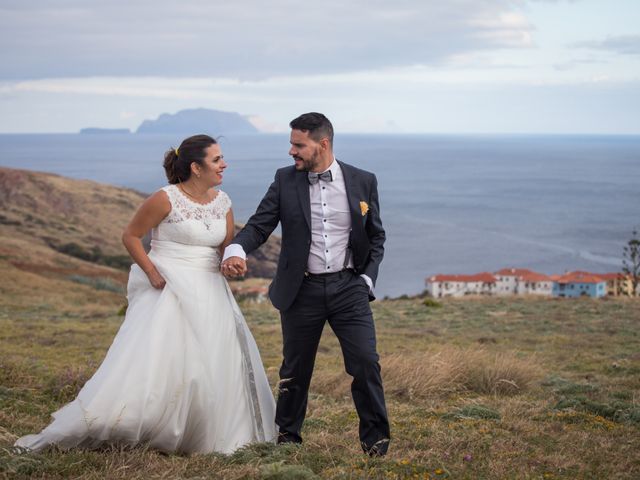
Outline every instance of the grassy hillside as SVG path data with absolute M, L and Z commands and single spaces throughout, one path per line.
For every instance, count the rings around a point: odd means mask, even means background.
M 103 275 L 124 280 L 122 272 L 128 270 L 131 261 L 120 240 L 124 228 L 146 196 L 136 191 L 85 180 L 75 180 L 52 174 L 12 169 L 0 167 L 0 255 L 21 270 L 43 273 L 47 268 L 52 275 L 73 275 L 80 269 L 83 275 Z M 271 276 L 274 272 L 280 245 L 279 239 L 275 237 L 249 257 L 250 275 L 258 277 Z
M 0 337 L 0 474 L 7 478 L 314 478 L 470 478 L 637 478 L 640 474 L 640 340 L 638 334 L 640 303 L 636 301 L 470 299 L 444 302 L 440 308 L 425 306 L 420 299 L 385 301 L 374 304 L 393 439 L 389 455 L 383 459 L 368 459 L 358 450 L 357 419 L 349 394 L 349 379 L 343 370 L 339 345 L 328 328 L 321 343 L 304 433 L 306 443 L 300 447 L 253 446 L 228 457 L 217 455 L 165 455 L 147 449 L 56 452 L 33 455 L 17 455 L 8 448 L 18 436 L 44 428 L 51 412 L 71 400 L 102 359 L 123 318 L 117 314 L 124 301 L 123 295 L 85 284 L 69 290 L 56 281 L 25 272 L 17 272 L 4 261 L 0 266 L 14 280 L 1 282 Z M 276 384 L 281 345 L 277 313 L 267 304 L 242 304 L 261 351 L 272 385 Z

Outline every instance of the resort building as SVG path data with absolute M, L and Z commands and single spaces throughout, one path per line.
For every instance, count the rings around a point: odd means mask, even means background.
M 531 271 L 527 269 L 505 268 L 495 273 L 497 280 L 497 284 L 496 291 L 497 295 L 510 295 L 529 294 L 547 296 L 552 296 L 553 282 L 550 276 Z
M 545 275 L 526 269 L 506 268 L 498 271 L 494 274 L 485 272 L 474 275 L 448 275 L 438 274 L 426 279 L 426 293 L 433 297 L 459 297 L 467 295 L 532 295 L 554 297 L 578 297 L 587 296 L 596 298 L 606 296 L 632 296 L 632 285 L 631 278 L 621 273 L 598 274 L 589 272 L 581 271 L 568 272 L 562 275 Z
M 493 274 L 486 272 L 473 275 L 437 275 L 430 277 L 426 280 L 426 291 L 430 296 L 438 298 L 448 296 L 452 296 L 457 297 L 467 295 L 492 295 L 496 293 L 496 285 L 497 279 Z
M 596 275 L 606 281 L 607 285 L 607 296 L 632 296 L 632 285 L 631 278 L 627 275 L 620 273 L 605 273 Z
M 607 281 L 597 275 L 587 272 L 578 271 L 574 272 L 569 272 L 563 275 L 554 278 L 553 289 L 553 297 L 576 297 L 587 296 L 596 298 L 605 296 L 607 293 Z

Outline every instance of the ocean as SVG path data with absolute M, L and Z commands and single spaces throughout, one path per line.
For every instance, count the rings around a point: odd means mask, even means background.
M 425 278 L 438 273 L 476 273 L 510 267 L 527 268 L 549 274 L 579 269 L 597 272 L 620 271 L 622 250 L 634 227 L 640 227 L 640 136 L 491 135 L 336 135 L 334 150 L 338 159 L 375 173 L 378 177 L 382 219 L 387 232 L 386 252 L 375 291 L 379 297 L 423 292 Z M 0 134 L 0 165 L 54 173 L 78 179 L 90 179 L 151 193 L 166 183 L 162 163 L 164 151 L 182 140 L 170 135 L 150 135 Z M 232 198 L 236 221 L 246 222 L 271 183 L 275 169 L 292 163 L 288 155 L 288 135 L 264 135 L 244 136 L 227 135 L 219 140 L 228 165 L 222 187 Z

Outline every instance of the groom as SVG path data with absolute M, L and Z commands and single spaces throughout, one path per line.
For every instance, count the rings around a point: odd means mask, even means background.
M 279 427 L 278 443 L 291 442 L 302 443 L 301 428 L 306 412 L 308 393 L 317 349 L 326 320 L 340 341 L 347 373 L 353 377 L 351 391 L 360 420 L 359 432 L 362 448 L 371 456 L 382 456 L 387 452 L 390 434 L 376 347 L 375 328 L 369 301 L 374 299 L 373 289 L 384 250 L 385 233 L 380 219 L 376 176 L 372 174 L 336 160 L 332 152 L 333 126 L 323 114 L 313 112 L 304 114 L 291 121 L 290 150 L 294 165 L 277 170 L 275 178 L 254 214 L 225 251 L 222 271 L 226 274 L 244 273 L 246 269 L 246 255 L 265 242 L 280 221 L 282 228 L 282 245 L 276 275 L 269 289 L 269 295 L 273 304 L 280 312 L 283 335 L 283 361 L 280 371 L 281 387 L 277 403 L 276 422 Z

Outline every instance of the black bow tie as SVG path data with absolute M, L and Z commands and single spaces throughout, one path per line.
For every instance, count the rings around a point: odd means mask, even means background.
M 327 182 L 331 182 L 332 180 L 332 174 L 330 170 L 320 174 L 312 172 L 308 172 L 308 180 L 311 185 L 317 184 L 319 180 L 322 180 Z

